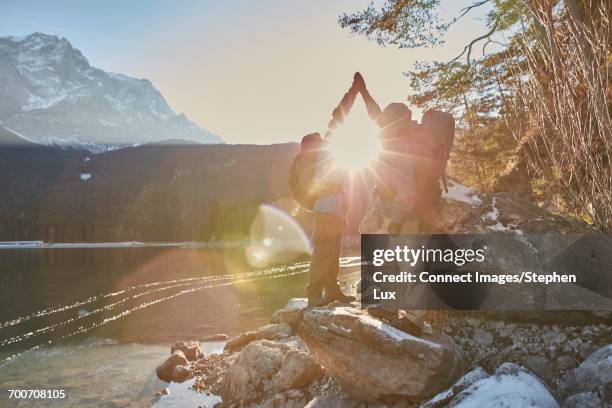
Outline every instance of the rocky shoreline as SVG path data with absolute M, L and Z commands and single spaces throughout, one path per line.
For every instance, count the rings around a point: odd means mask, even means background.
M 582 319 L 591 323 L 580 325 L 576 319 L 565 324 L 520 323 L 475 313 L 457 313 L 439 318 L 433 323 L 431 335 L 416 337 L 397 329 L 398 322 L 385 322 L 352 305 L 336 304 L 324 308 L 306 309 L 304 299 L 292 299 L 284 308 L 276 312 L 270 324 L 229 340 L 222 355 L 202 354 L 196 342 L 181 342 L 174 345 L 171 356 L 158 368 L 158 375 L 168 373 L 172 364 L 172 380 L 181 381 L 194 377 L 193 391 L 221 396 L 222 400 L 217 407 L 326 407 L 373 408 L 483 406 L 577 407 L 606 407 L 612 404 L 612 326 L 609 314 L 589 314 Z
M 326 307 L 307 309 L 305 299 L 291 299 L 285 307 L 275 312 L 269 325 L 242 334 L 228 341 L 222 354 L 217 355 L 201 353 L 197 342 L 178 343 L 171 349 L 172 354 L 157 370 L 161 379 L 178 381 L 194 378 L 193 391 L 221 396 L 219 407 L 308 408 L 515 407 L 567 408 L 612 406 L 612 313 L 589 311 L 489 311 L 468 312 L 446 311 L 430 315 L 430 334 L 413 334 L 405 316 L 360 308 L 361 304 L 331 304 Z M 549 214 L 545 211 L 508 193 L 480 196 L 457 183 L 450 183 L 450 190 L 443 202 L 439 217 L 430 224 L 434 232 L 467 233 L 503 232 L 516 238 L 512 253 L 522 253 L 522 265 L 533 265 L 558 250 L 544 240 L 540 251 L 529 251 L 533 244 L 525 238 L 527 234 L 540 234 L 552 231 L 561 234 L 592 232 L 590 227 Z M 347 290 L 359 296 L 358 282 L 349 282 Z M 586 277 L 594 282 L 608 282 L 596 274 Z M 611 255 L 605 251 L 600 255 L 604 266 Z M 518 260 L 507 258 L 506 262 L 513 266 Z

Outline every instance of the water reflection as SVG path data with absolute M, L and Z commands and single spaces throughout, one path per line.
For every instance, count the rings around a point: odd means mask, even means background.
M 161 407 L 214 405 L 217 397 L 188 392 L 190 382 L 169 385 L 170 394 L 157 399 L 154 394 L 168 385 L 156 379 L 154 367 L 167 357 L 170 343 L 180 340 L 199 340 L 218 333 L 233 335 L 268 323 L 274 310 L 284 305 L 289 298 L 303 295 L 308 267 L 307 258 L 292 263 L 257 269 L 249 265 L 244 246 L 224 249 L 193 247 L 161 247 L 0 249 L 0 391 L 16 387 L 37 389 L 67 389 L 69 397 L 61 406 L 152 406 Z M 358 279 L 360 259 L 354 257 L 341 259 L 345 281 Z M 222 344 L 204 343 L 205 351 L 212 352 L 221 348 Z M 37 402 L 29 401 L 17 406 L 36 406 Z M 0 393 L 0 407 L 7 401 Z
M 244 257 L 244 249 L 169 248 L 72 248 L 68 249 L 24 249 L 0 251 L 0 288 L 0 360 L 19 352 L 76 336 L 86 335 L 142 343 L 168 343 L 181 339 L 200 339 L 214 333 L 233 334 L 268 322 L 271 312 L 282 305 L 289 297 L 301 295 L 307 269 L 307 262 L 254 270 Z

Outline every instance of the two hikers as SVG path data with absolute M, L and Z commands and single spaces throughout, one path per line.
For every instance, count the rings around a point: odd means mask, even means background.
M 302 140 L 300 152 L 292 164 L 290 179 L 290 185 L 293 195 L 300 204 L 313 212 L 314 223 L 312 239 L 313 249 L 307 289 L 308 301 L 310 307 L 322 306 L 332 301 L 350 302 L 356 299 L 342 293 L 337 281 L 342 237 L 346 225 L 347 205 L 344 189 L 347 183 L 347 172 L 335 165 L 326 148 L 335 128 L 343 123 L 359 93 L 362 97 L 369 115 L 379 126 L 381 150 L 375 167 L 376 185 L 367 213 L 360 227 L 362 233 L 394 234 L 403 233 L 416 233 L 420 231 L 419 220 L 436 205 L 441 196 L 440 181 L 443 177 L 454 134 L 454 122 L 452 115 L 436 111 L 426 111 L 420 125 L 412 120 L 412 111 L 403 103 L 390 103 L 383 111 L 370 94 L 361 75 L 356 73 L 351 87 L 334 110 L 324 138 L 317 133 L 305 136 Z

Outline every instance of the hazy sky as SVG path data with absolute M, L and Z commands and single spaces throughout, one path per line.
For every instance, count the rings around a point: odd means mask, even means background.
M 403 101 L 410 92 L 408 81 L 402 74 L 417 60 L 452 57 L 472 38 L 484 32 L 484 9 L 458 24 L 450 33 L 445 47 L 439 49 L 405 50 L 380 46 L 340 28 L 336 21 L 340 13 L 365 8 L 370 0 L 278 1 L 267 0 L 247 1 L 135 1 L 59 1 L 0 0 L 0 35 L 22 35 L 37 31 L 67 37 L 95 67 L 153 81 L 175 111 L 182 112 L 200 125 L 220 135 L 227 143 L 273 143 L 299 140 L 302 135 L 314 131 L 324 131 L 332 110 L 352 81 L 352 74 L 357 70 L 361 71 L 373 96 L 383 105 L 393 101 Z M 446 0 L 444 14 L 450 17 L 471 0 Z

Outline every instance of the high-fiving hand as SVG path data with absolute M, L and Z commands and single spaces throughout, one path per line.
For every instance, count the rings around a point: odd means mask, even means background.
M 355 72 L 352 87 L 353 88 L 358 92 L 362 92 L 366 90 L 366 85 L 363 77 L 359 72 Z

